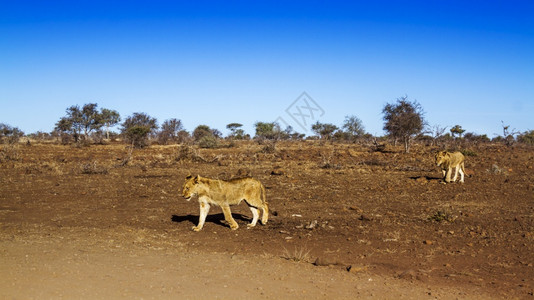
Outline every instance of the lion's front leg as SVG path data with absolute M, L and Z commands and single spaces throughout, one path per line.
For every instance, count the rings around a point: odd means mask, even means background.
M 447 170 L 445 180 L 446 183 L 450 183 L 451 181 L 451 176 L 452 170 L 450 166 Z
M 458 175 L 460 167 L 458 166 L 456 167 L 455 168 L 455 174 L 452 180 L 454 182 L 456 182 Z
M 208 203 L 204 202 L 200 202 L 200 211 L 199 222 L 197 226 L 192 227 L 192 230 L 197 232 L 201 230 L 202 230 L 203 226 L 204 226 L 205 220 L 210 209 L 210 205 Z

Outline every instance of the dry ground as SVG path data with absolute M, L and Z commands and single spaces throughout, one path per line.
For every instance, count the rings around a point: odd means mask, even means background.
M 464 184 L 442 184 L 439 171 L 433 164 L 433 148 L 415 147 L 409 155 L 391 147 L 384 153 L 356 145 L 298 142 L 278 144 L 275 152 L 264 151 L 264 146 L 247 142 L 231 148 L 201 150 L 175 146 L 156 146 L 134 151 L 127 164 L 128 150 L 124 145 L 80 147 L 42 144 L 22 145 L 9 150 L 9 159 L 0 154 L 0 275 L 0 298 L 175 298 L 179 296 L 187 298 L 377 298 L 534 298 L 534 151 L 530 148 L 487 145 L 469 149 L 466 165 L 469 176 Z M 240 228 L 233 232 L 224 223 L 221 209 L 213 207 L 202 232 L 195 233 L 190 229 L 198 220 L 198 203 L 184 201 L 180 192 L 184 177 L 189 174 L 225 179 L 248 173 L 265 184 L 272 213 L 268 225 L 246 230 L 251 215 L 245 204 L 232 209 Z

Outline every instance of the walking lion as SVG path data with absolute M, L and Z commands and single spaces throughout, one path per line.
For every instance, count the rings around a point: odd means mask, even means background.
M 246 226 L 249 228 L 254 227 L 259 219 L 259 209 L 263 210 L 261 222 L 264 226 L 268 220 L 268 205 L 266 201 L 265 189 L 262 183 L 255 179 L 251 178 L 240 178 L 232 179 L 227 181 L 207 178 L 199 176 L 187 176 L 183 188 L 183 196 L 188 202 L 193 196 L 197 196 L 200 204 L 200 213 L 198 225 L 191 228 L 195 231 L 202 230 L 207 215 L 212 204 L 221 207 L 225 218 L 232 230 L 236 230 L 239 226 L 233 218 L 230 209 L 230 205 L 237 205 L 244 200 L 247 204 L 252 212 L 253 217 L 251 223 Z
M 465 156 L 459 152 L 455 152 L 439 151 L 435 156 L 435 161 L 437 166 L 441 167 L 444 179 L 447 184 L 451 182 L 451 177 L 452 169 L 455 168 L 455 174 L 452 180 L 452 182 L 455 182 L 459 172 L 460 174 L 460 183 L 464 183 L 464 178 L 465 170 L 464 166 Z

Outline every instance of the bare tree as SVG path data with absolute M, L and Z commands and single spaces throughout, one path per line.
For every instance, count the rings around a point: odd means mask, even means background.
M 423 117 L 424 113 L 421 106 L 417 101 L 411 102 L 407 100 L 407 96 L 398 98 L 396 104 L 386 104 L 383 109 L 384 119 L 385 123 L 384 128 L 394 139 L 402 139 L 404 143 L 405 151 L 407 154 L 409 151 L 411 142 L 414 136 L 421 133 L 425 125 L 425 122 Z
M 508 146 L 512 146 L 515 142 L 515 136 L 519 134 L 519 132 L 517 132 L 515 128 L 511 130 L 510 129 L 510 125 L 505 125 L 503 121 L 501 121 L 503 130 L 503 139 L 504 143 Z
M 429 131 L 430 134 L 432 138 L 432 146 L 437 145 L 437 141 L 443 136 L 447 128 L 448 127 L 442 127 L 439 125 L 434 125 Z

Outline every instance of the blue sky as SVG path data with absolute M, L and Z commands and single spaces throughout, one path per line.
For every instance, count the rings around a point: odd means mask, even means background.
M 300 132 L 310 134 L 293 122 L 285 111 L 304 91 L 325 111 L 322 116 L 315 115 L 313 121 L 333 123 L 340 127 L 346 115 L 355 115 L 361 119 L 367 131 L 376 135 L 383 135 L 382 107 L 404 95 L 422 104 L 428 124 L 451 127 L 459 123 L 466 131 L 493 136 L 502 133 L 501 121 L 520 132 L 534 128 L 534 1 L 461 1 L 449 0 L 403 1 L 189 1 L 0 1 L 0 121 L 18 127 L 26 132 L 51 131 L 68 106 L 93 102 L 102 107 L 118 110 L 124 118 L 134 112 L 146 112 L 161 122 L 170 118 L 180 118 L 189 131 L 201 123 L 226 132 L 225 125 L 236 121 L 243 124 L 246 132 L 253 134 L 253 124 L 258 121 L 273 121 L 280 117 Z

